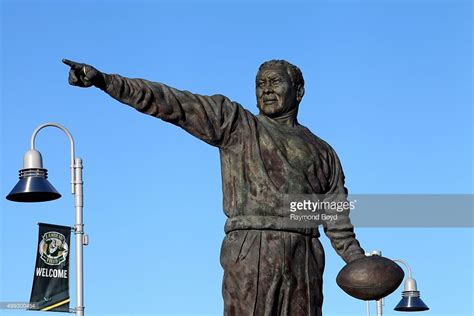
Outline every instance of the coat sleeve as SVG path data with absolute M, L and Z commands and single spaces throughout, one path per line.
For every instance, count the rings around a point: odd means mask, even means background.
M 101 88 L 112 97 L 121 102 L 131 106 L 141 112 L 156 117 L 173 124 L 179 126 L 194 136 L 216 147 L 225 147 L 230 141 L 233 133 L 238 127 L 243 117 L 250 114 L 238 104 L 221 95 L 204 96 L 185 91 L 181 91 L 163 84 L 141 79 L 131 79 L 116 75 L 104 74 L 105 85 Z
M 348 191 L 345 186 L 344 181 L 345 177 L 339 160 L 334 150 L 331 147 L 328 156 L 328 163 L 330 167 L 330 183 L 329 190 L 325 195 L 324 201 L 331 203 L 337 207 L 324 210 L 332 215 L 337 215 L 337 220 L 331 221 L 323 221 L 324 232 L 330 240 L 333 247 L 346 263 L 356 260 L 365 256 L 365 251 L 361 248 L 359 243 L 355 236 L 354 229 L 349 217 L 350 207 L 347 199 Z

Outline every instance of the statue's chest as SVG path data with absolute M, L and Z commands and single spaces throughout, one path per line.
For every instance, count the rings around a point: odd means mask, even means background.
M 289 172 L 298 173 L 306 173 L 313 169 L 315 165 L 319 165 L 318 158 L 319 157 L 313 146 L 304 135 L 296 133 L 285 133 L 282 131 L 269 130 L 265 129 L 260 133 L 258 141 L 261 157 L 267 169 L 276 172 L 281 172 L 285 173 Z

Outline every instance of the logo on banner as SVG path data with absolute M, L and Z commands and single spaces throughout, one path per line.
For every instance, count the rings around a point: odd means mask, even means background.
M 39 245 L 39 254 L 42 261 L 48 265 L 59 265 L 67 260 L 69 247 L 67 243 L 66 239 L 64 235 L 58 232 L 50 231 L 43 235 Z

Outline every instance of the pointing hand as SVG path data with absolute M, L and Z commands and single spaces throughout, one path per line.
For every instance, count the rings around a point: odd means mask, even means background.
M 87 64 L 75 62 L 67 59 L 63 59 L 62 62 L 70 67 L 69 76 L 68 81 L 69 79 L 69 84 L 74 85 L 72 86 L 87 87 L 95 86 L 98 87 L 103 87 L 104 83 L 103 74 L 99 71 L 93 67 Z

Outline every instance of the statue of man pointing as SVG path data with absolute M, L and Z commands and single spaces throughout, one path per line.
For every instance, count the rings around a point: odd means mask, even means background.
M 222 293 L 224 300 L 224 312 L 225 316 L 270 315 L 301 316 L 322 315 L 322 280 L 325 261 L 318 226 L 299 226 L 292 223 L 282 204 L 290 194 L 319 194 L 331 199 L 345 200 L 347 196 L 343 171 L 335 151 L 326 143 L 297 121 L 299 105 L 304 95 L 304 79 L 299 68 L 283 60 L 273 60 L 265 62 L 259 68 L 256 79 L 256 95 L 259 114 L 255 115 L 246 110 L 239 104 L 222 95 L 205 96 L 173 88 L 163 84 L 141 79 L 132 79 L 104 73 L 87 64 L 63 60 L 70 68 L 69 83 L 74 86 L 87 87 L 95 86 L 117 100 L 130 106 L 143 113 L 153 116 L 180 127 L 196 137 L 219 149 L 222 173 L 222 182 L 225 214 L 228 218 L 225 225 L 226 235 L 221 248 L 221 264 L 224 270 Z M 339 220 L 323 222 L 322 226 L 337 253 L 348 263 L 365 256 L 356 238 L 347 210 L 339 214 Z

